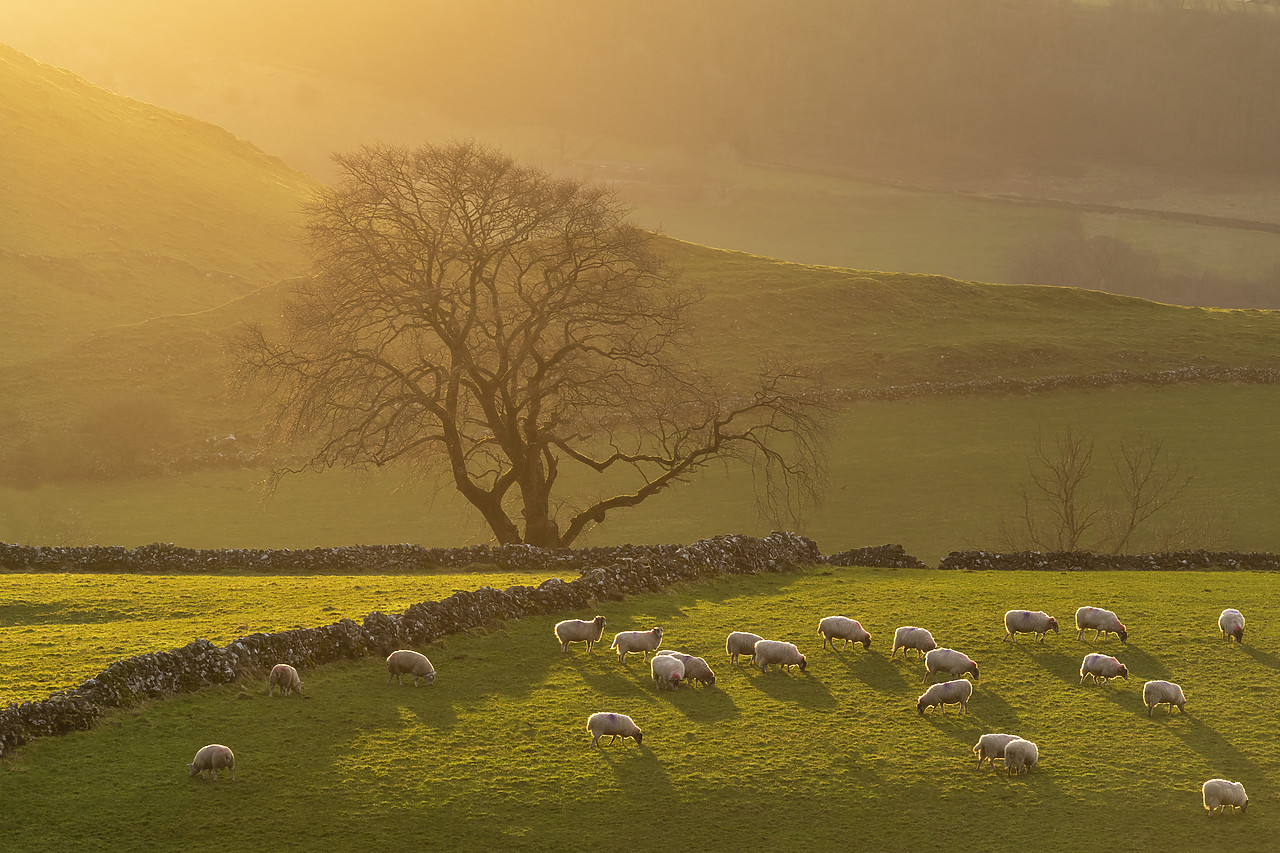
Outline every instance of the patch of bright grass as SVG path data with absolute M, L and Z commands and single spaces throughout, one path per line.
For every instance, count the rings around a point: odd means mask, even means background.
M 1008 574 L 817 568 L 798 573 L 724 579 L 588 609 L 608 617 L 608 631 L 664 625 L 664 645 L 705 656 L 719 675 L 715 688 L 656 692 L 639 658 L 622 664 L 605 648 L 561 654 L 550 630 L 559 613 L 440 640 L 425 649 L 440 673 L 433 688 L 388 687 L 380 659 L 304 671 L 306 694 L 269 700 L 261 682 L 230 686 L 114 715 L 93 731 L 31 743 L 0 766 L 0 788 L 9 816 L 0 827 L 0 844 L 9 851 L 42 850 L 68 838 L 89 838 L 107 850 L 144 850 L 181 843 L 184 849 L 301 850 L 321 846 L 401 846 L 439 850 L 560 849 L 588 840 L 602 849 L 821 849 L 837 843 L 855 849 L 1014 849 L 1079 850 L 1081 833 L 1127 850 L 1266 849 L 1280 824 L 1274 780 L 1280 767 L 1280 744 L 1270 733 L 1278 640 L 1264 616 L 1280 603 L 1267 575 L 1199 573 Z M 915 712 L 923 671 L 917 660 L 888 659 L 892 630 L 903 623 L 928 627 L 939 642 L 974 656 L 983 670 L 967 715 Z M 807 673 L 768 673 L 726 664 L 724 634 L 737 628 L 796 642 L 810 658 Z M 1010 731 L 1038 742 L 1042 764 L 1019 779 L 976 767 L 971 745 L 985 731 Z M 1207 819 L 1199 802 L 1200 782 L 1218 775 L 1243 781 L 1252 800 L 1245 817 Z M 1064 632 L 1037 642 L 1002 643 L 1001 613 L 1009 607 L 1042 608 L 1059 617 Z M 645 731 L 644 743 L 590 749 L 584 719 L 597 709 L 630 713 Z M 1111 606 L 1129 626 L 1130 643 L 1077 641 L 1069 626 L 1076 606 Z M 874 636 L 871 650 L 824 651 L 815 635 L 817 619 L 834 612 L 859 618 Z M 237 751 L 237 782 L 188 780 L 183 763 L 208 742 L 224 742 Z M 1133 679 L 1105 686 L 1078 686 L 1080 657 L 1097 649 L 1128 663 Z M 1187 691 L 1187 713 L 1145 715 L 1140 684 L 1151 677 L 1175 680 Z M 1252 620 L 1243 648 L 1220 641 L 1215 618 L 1224 606 L 1237 606 Z

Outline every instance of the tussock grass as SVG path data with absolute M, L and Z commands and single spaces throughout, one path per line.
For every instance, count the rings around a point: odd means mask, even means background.
M 264 684 L 245 683 L 116 715 L 97 730 L 30 744 L 0 770 L 0 790 L 11 816 L 0 829 L 4 849 L 36 850 L 69 838 L 91 839 L 105 849 L 306 849 L 400 844 L 435 850 L 558 849 L 587 842 L 603 849 L 941 849 L 1080 849 L 1081 839 L 1137 851 L 1214 848 L 1265 849 L 1280 822 L 1275 806 L 1280 745 L 1270 733 L 1272 683 L 1280 666 L 1275 632 L 1265 616 L 1278 604 L 1271 577 L 1240 574 L 1008 574 L 817 568 L 794 574 L 732 578 L 598 606 L 614 630 L 664 625 L 665 645 L 708 657 L 720 678 L 715 688 L 657 692 L 639 660 L 622 665 L 608 651 L 560 653 L 550 627 L 562 614 L 498 625 L 425 648 L 440 674 L 433 688 L 387 687 L 382 661 L 370 660 L 310 670 L 304 697 L 267 699 Z M 915 714 L 923 667 L 887 657 L 892 630 L 916 623 L 978 660 L 983 674 L 966 715 Z M 1009 607 L 1046 608 L 1068 627 L 1076 606 L 1109 605 L 1127 622 L 1132 642 L 1078 642 L 1069 627 L 1044 642 L 1002 643 L 1001 614 Z M 794 641 L 810 656 L 809 672 L 784 674 L 727 665 L 723 637 L 734 628 Z M 980 733 L 1002 729 L 1037 741 L 1042 765 L 1017 780 L 975 766 L 971 748 Z M 1253 803 L 1245 818 L 1206 819 L 1199 803 L 1199 784 L 1217 774 L 1245 782 Z M 590 749 L 584 721 L 596 709 L 629 712 L 645 731 L 645 744 Z M 870 651 L 824 652 L 815 633 L 818 619 L 835 611 L 859 618 L 875 637 Z M 215 741 L 230 744 L 238 756 L 237 782 L 187 780 L 182 766 L 200 745 Z M 1115 654 L 1130 665 L 1132 682 L 1078 687 L 1079 659 L 1093 649 Z M 1139 695 L 1143 679 L 1177 680 L 1187 692 L 1188 713 L 1147 717 Z M 1251 619 L 1245 647 L 1223 644 L 1214 624 L 1223 606 L 1238 606 Z

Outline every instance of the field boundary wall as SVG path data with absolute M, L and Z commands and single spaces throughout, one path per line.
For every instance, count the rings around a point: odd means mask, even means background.
M 424 646 L 435 639 L 497 621 L 575 611 L 590 617 L 592 602 L 665 589 L 673 584 L 725 575 L 789 571 L 826 562 L 814 541 L 793 533 L 775 532 L 766 537 L 720 536 L 686 545 L 625 546 L 555 551 L 520 545 L 431 550 L 414 546 L 370 546 L 299 551 L 197 550 L 158 544 L 139 548 L 59 548 L 0 545 L 0 569 L 12 572 L 139 572 L 185 574 L 249 571 L 268 573 L 316 571 L 362 573 L 462 567 L 478 563 L 493 564 L 501 570 L 536 570 L 546 574 L 579 574 L 572 582 L 550 577 L 537 587 L 523 586 L 458 592 L 443 600 L 413 604 L 401 614 L 371 613 L 360 622 L 347 618 L 326 626 L 246 635 L 220 647 L 200 638 L 181 648 L 123 658 L 78 687 L 57 692 L 47 699 L 13 704 L 0 711 L 0 758 L 35 738 L 90 728 L 110 710 L 230 683 L 242 677 L 263 677 L 278 662 L 306 668 L 336 661 L 386 655 L 399 648 Z M 895 545 L 841 552 L 859 565 L 925 566 Z

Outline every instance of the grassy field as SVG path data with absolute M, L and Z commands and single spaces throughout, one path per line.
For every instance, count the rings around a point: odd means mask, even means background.
M 484 573 L 478 572 L 380 576 L 235 576 L 183 577 L 148 575 L 44 574 L 0 574 L 0 706 L 47 697 L 51 692 L 78 685 L 102 671 L 114 661 L 140 653 L 173 649 L 201 637 L 221 646 L 246 634 L 317 626 L 348 618 L 358 621 L 372 611 L 401 612 L 414 603 L 445 598 L 457 591 L 489 586 L 501 589 L 514 585 L 535 585 L 545 579 L 525 573 Z
M 1164 438 L 1167 450 L 1197 474 L 1181 505 L 1221 514 L 1224 547 L 1246 550 L 1280 550 L 1274 523 L 1280 504 L 1270 473 L 1280 466 L 1272 425 L 1280 421 L 1280 389 L 1270 386 L 1188 385 L 1173 387 L 1132 387 L 1011 397 L 932 399 L 858 404 L 840 418 L 831 446 L 831 475 L 826 501 L 803 527 L 825 553 L 893 541 L 930 563 L 956 548 L 997 546 L 993 536 L 999 517 L 1014 510 L 1038 427 L 1050 438 L 1069 426 L 1094 434 L 1098 486 L 1110 475 L 1109 450 L 1115 440 L 1143 429 Z M 256 485 L 263 472 L 234 471 L 176 477 L 0 490 L 0 540 L 48 544 L 145 544 L 159 540 L 192 547 L 293 547 L 410 542 L 444 547 L 489 540 L 476 514 L 448 490 L 436 494 L 390 471 L 369 476 L 341 470 L 286 479 L 272 501 L 262 505 Z M 751 477 L 740 470 L 716 468 L 693 483 L 611 518 L 579 544 L 687 542 L 725 532 L 765 534 L 771 526 L 756 516 Z M 1155 539 L 1136 541 L 1133 550 L 1154 550 Z
M 586 842 L 603 849 L 940 849 L 1012 849 L 1079 850 L 1082 836 L 1123 850 L 1266 849 L 1280 825 L 1274 779 L 1280 767 L 1280 743 L 1271 734 L 1273 683 L 1280 665 L 1276 633 L 1263 617 L 1252 621 L 1243 648 L 1220 642 L 1215 622 L 1221 608 L 1236 605 L 1251 619 L 1280 605 L 1270 577 L 1244 574 L 1009 574 L 818 568 L 795 574 L 727 579 L 599 606 L 613 630 L 663 624 L 666 645 L 706 656 L 719 675 L 716 688 L 657 693 L 638 659 L 622 665 L 605 649 L 562 656 L 549 630 L 557 615 L 514 622 L 439 641 L 426 649 L 440 674 L 433 688 L 387 687 L 381 661 L 374 659 L 307 671 L 303 697 L 268 699 L 260 682 L 229 686 L 115 715 L 93 731 L 32 743 L 0 767 L 0 794 L 7 806 L 0 844 L 6 851 L 42 850 L 76 837 L 91 849 L 146 850 L 179 844 L 185 849 L 305 850 L 324 845 L 413 847 L 440 850 L 559 849 Z M 983 673 L 966 715 L 916 715 L 922 667 L 888 657 L 891 632 L 900 624 L 918 624 L 978 660 Z M 1008 607 L 1046 608 L 1068 626 L 1074 608 L 1087 602 L 1115 608 L 1130 629 L 1130 642 L 1078 642 L 1070 629 L 1039 643 L 1002 644 L 1001 613 Z M 729 667 L 722 654 L 724 634 L 737 628 L 794 641 L 810 656 L 807 674 Z M 985 731 L 1010 731 L 1038 742 L 1042 764 L 1028 777 L 975 771 L 971 747 Z M 597 709 L 630 713 L 645 731 L 644 742 L 590 750 L 584 720 Z M 1205 819 L 1198 786 L 1213 775 L 1243 781 L 1252 806 L 1244 818 Z M 823 651 L 814 635 L 817 619 L 834 611 L 859 618 L 874 636 L 871 650 Z M 183 766 L 200 745 L 224 742 L 237 752 L 236 782 L 188 780 Z M 1130 667 L 1132 681 L 1078 687 L 1079 659 L 1093 649 L 1116 655 Z M 1177 681 L 1187 693 L 1187 714 L 1145 713 L 1140 684 L 1151 677 Z

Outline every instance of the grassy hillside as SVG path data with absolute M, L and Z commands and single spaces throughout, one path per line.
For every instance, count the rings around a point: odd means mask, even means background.
M 344 618 L 359 620 L 373 611 L 400 612 L 419 601 L 444 599 L 458 590 L 536 584 L 545 578 L 514 572 L 380 576 L 204 576 L 5 574 L 0 603 L 0 705 L 46 698 L 52 692 L 83 683 L 119 659 L 147 652 L 178 648 L 199 637 L 221 646 L 256 631 L 269 632 L 329 624 Z
M 425 649 L 440 674 L 432 688 L 390 687 L 377 659 L 307 671 L 303 697 L 268 699 L 257 681 L 116 714 L 94 731 L 32 743 L 4 765 L 0 786 L 10 816 L 0 828 L 0 845 L 13 851 L 42 850 L 74 836 L 120 852 L 177 844 L 189 849 L 302 850 L 332 843 L 450 850 L 561 849 L 588 841 L 604 849 L 756 849 L 764 838 L 777 849 L 936 849 L 1006 849 L 1079 850 L 1081 832 L 1128 850 L 1265 849 L 1276 832 L 1280 745 L 1270 733 L 1270 687 L 1280 666 L 1275 633 L 1261 619 L 1242 648 L 1221 642 L 1214 622 L 1225 605 L 1263 614 L 1280 604 L 1267 577 L 1241 574 L 1017 574 L 815 569 L 804 573 L 729 579 L 598 607 L 613 629 L 664 625 L 666 645 L 706 656 L 719 675 L 716 687 L 657 693 L 639 659 L 622 666 L 606 649 L 562 655 L 548 631 L 556 614 L 442 640 Z M 916 714 L 922 667 L 887 655 L 893 628 L 916 623 L 978 660 L 982 674 L 966 714 Z M 1067 625 L 1075 608 L 1088 602 L 1112 606 L 1130 627 L 1130 642 L 1078 642 L 1070 628 L 1039 643 L 1002 644 L 1001 614 L 1008 606 L 1045 608 Z M 722 652 L 725 633 L 737 628 L 794 641 L 810 656 L 808 672 L 785 674 L 728 666 Z M 984 731 L 1013 731 L 1039 743 L 1041 764 L 1029 777 L 975 770 L 971 746 Z M 645 731 L 644 743 L 590 749 L 584 719 L 597 709 L 630 713 Z M 1241 780 L 1252 798 L 1245 817 L 1205 819 L 1198 786 L 1212 775 Z M 871 650 L 823 651 L 814 635 L 817 619 L 835 611 L 859 618 L 874 636 Z M 225 742 L 237 752 L 236 782 L 188 780 L 183 764 L 208 742 Z M 1079 658 L 1093 650 L 1116 655 L 1131 668 L 1131 682 L 1078 687 Z M 1188 713 L 1145 715 L 1140 684 L 1164 677 L 1184 686 Z
M 305 268 L 299 240 L 300 206 L 315 185 L 310 180 L 217 127 L 108 92 L 64 70 L 40 63 L 0 44 L 0 89 L 5 95 L 0 114 L 7 132 L 0 135 L 0 185 L 5 186 L 4 216 L 0 218 L 0 272 L 11 307 L 0 320 L 0 363 L 12 363 L 71 344 L 87 333 L 116 324 L 213 307 Z

